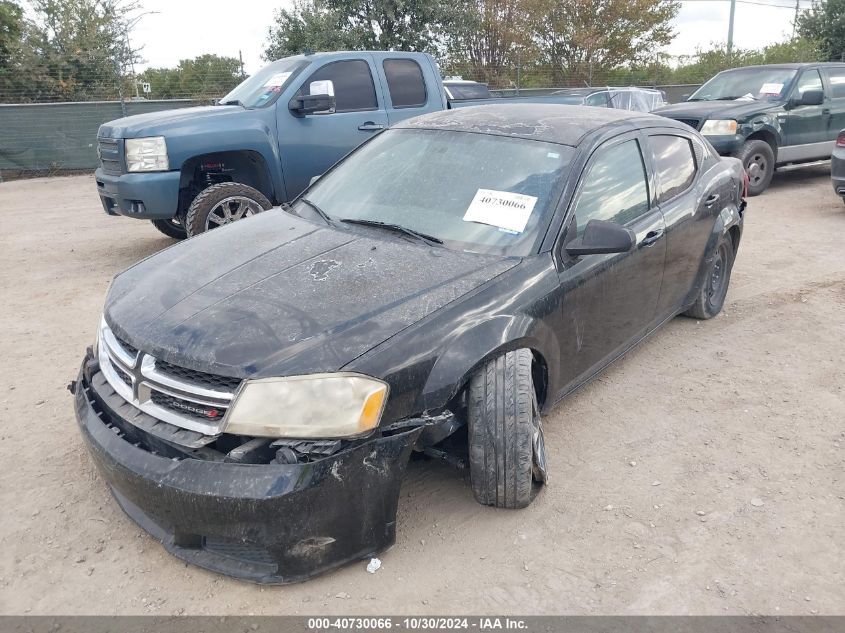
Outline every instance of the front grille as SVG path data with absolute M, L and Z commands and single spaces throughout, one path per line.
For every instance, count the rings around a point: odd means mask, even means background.
M 157 359 L 155 363 L 156 369 L 163 374 L 209 388 L 235 391 L 239 385 L 242 379 L 211 374 L 186 368 Z
M 696 119 L 675 119 L 682 123 L 697 130 L 699 130 L 700 120 Z
M 112 175 L 121 175 L 123 172 L 120 159 L 120 142 L 116 139 L 98 138 L 98 144 L 97 151 L 100 165 L 104 173 Z
M 133 356 L 137 356 L 139 350 L 135 347 L 126 342 L 122 339 L 116 336 L 115 338 L 119 344 L 128 354 Z
M 122 382 L 128 386 L 132 387 L 132 378 L 124 371 L 118 366 L 114 364 L 113 368 L 115 372 Z
M 204 540 L 204 549 L 215 554 L 232 559 L 276 567 L 276 561 L 268 550 L 259 546 L 232 539 L 227 539 L 216 537 L 207 536 Z
M 224 408 L 200 404 L 184 399 L 172 396 L 163 392 L 152 390 L 151 401 L 158 406 L 165 408 L 178 414 L 188 416 L 204 422 L 213 421 L 221 419 L 227 409 Z

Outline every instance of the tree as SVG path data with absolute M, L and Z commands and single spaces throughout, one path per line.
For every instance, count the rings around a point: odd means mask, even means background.
M 845 61 L 845 0 L 820 0 L 809 9 L 799 14 L 796 24 L 796 30 L 799 35 L 807 39 L 819 42 L 823 57 L 828 60 Z
M 18 47 L 24 28 L 23 10 L 18 4 L 9 0 L 0 0 L 0 73 L 4 72 L 9 67 L 13 53 Z
M 210 98 L 223 96 L 243 80 L 240 70 L 240 61 L 236 58 L 219 56 L 212 54 L 205 54 L 196 58 L 181 60 L 176 68 L 153 68 L 145 70 L 139 77 L 139 81 L 149 82 L 151 86 L 150 97 L 159 99 L 182 98 Z
M 275 24 L 270 27 L 264 57 L 270 61 L 288 55 L 312 51 L 346 49 L 353 50 L 406 50 L 436 52 L 444 23 L 448 20 L 452 10 L 445 0 L 297 0 L 292 10 L 278 10 L 275 15 Z
M 540 50 L 539 62 L 552 67 L 554 74 L 553 80 L 577 84 L 584 82 L 591 84 L 600 74 L 619 66 L 643 63 L 656 56 L 656 50 L 672 41 L 673 34 L 671 22 L 679 10 L 679 4 L 672 0 L 571 0 L 564 2 L 557 0 L 529 0 L 531 4 L 532 32 Z

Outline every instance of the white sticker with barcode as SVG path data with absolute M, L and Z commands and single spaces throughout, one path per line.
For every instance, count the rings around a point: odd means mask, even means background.
M 530 195 L 486 189 L 478 189 L 463 218 L 464 221 L 477 222 L 501 228 L 516 233 L 523 233 L 538 198 Z

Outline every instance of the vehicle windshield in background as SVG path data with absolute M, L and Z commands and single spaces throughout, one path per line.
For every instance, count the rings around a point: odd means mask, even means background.
M 489 99 L 491 96 L 487 85 L 478 83 L 457 83 L 447 82 L 443 84 L 447 87 L 453 99 L 457 100 L 474 99 Z
M 775 100 L 783 98 L 797 71 L 793 69 L 777 68 L 762 68 L 758 67 L 734 70 L 720 73 L 707 82 L 690 97 L 689 101 L 736 100 L 736 99 Z
M 334 220 L 365 220 L 400 226 L 443 241 L 447 248 L 474 252 L 524 256 L 533 252 L 545 233 L 574 152 L 569 146 L 529 140 L 453 131 L 396 129 L 384 132 L 346 159 L 305 193 L 305 198 Z M 309 205 L 301 201 L 294 206 L 297 212 L 306 213 Z
M 219 101 L 219 105 L 240 105 L 247 108 L 256 108 L 265 107 L 275 102 L 279 95 L 287 84 L 300 70 L 310 63 L 304 60 L 281 60 L 267 66 L 241 83 Z

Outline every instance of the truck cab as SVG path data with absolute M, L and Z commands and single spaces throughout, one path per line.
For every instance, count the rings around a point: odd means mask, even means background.
M 98 133 L 99 167 L 94 174 L 103 207 L 108 214 L 151 220 L 158 229 L 175 239 L 197 234 L 294 199 L 310 182 L 354 148 L 388 126 L 403 119 L 448 107 L 435 60 L 429 54 L 397 52 L 335 52 L 292 56 L 273 62 L 240 84 L 214 106 L 181 109 L 122 118 L 102 125 Z

